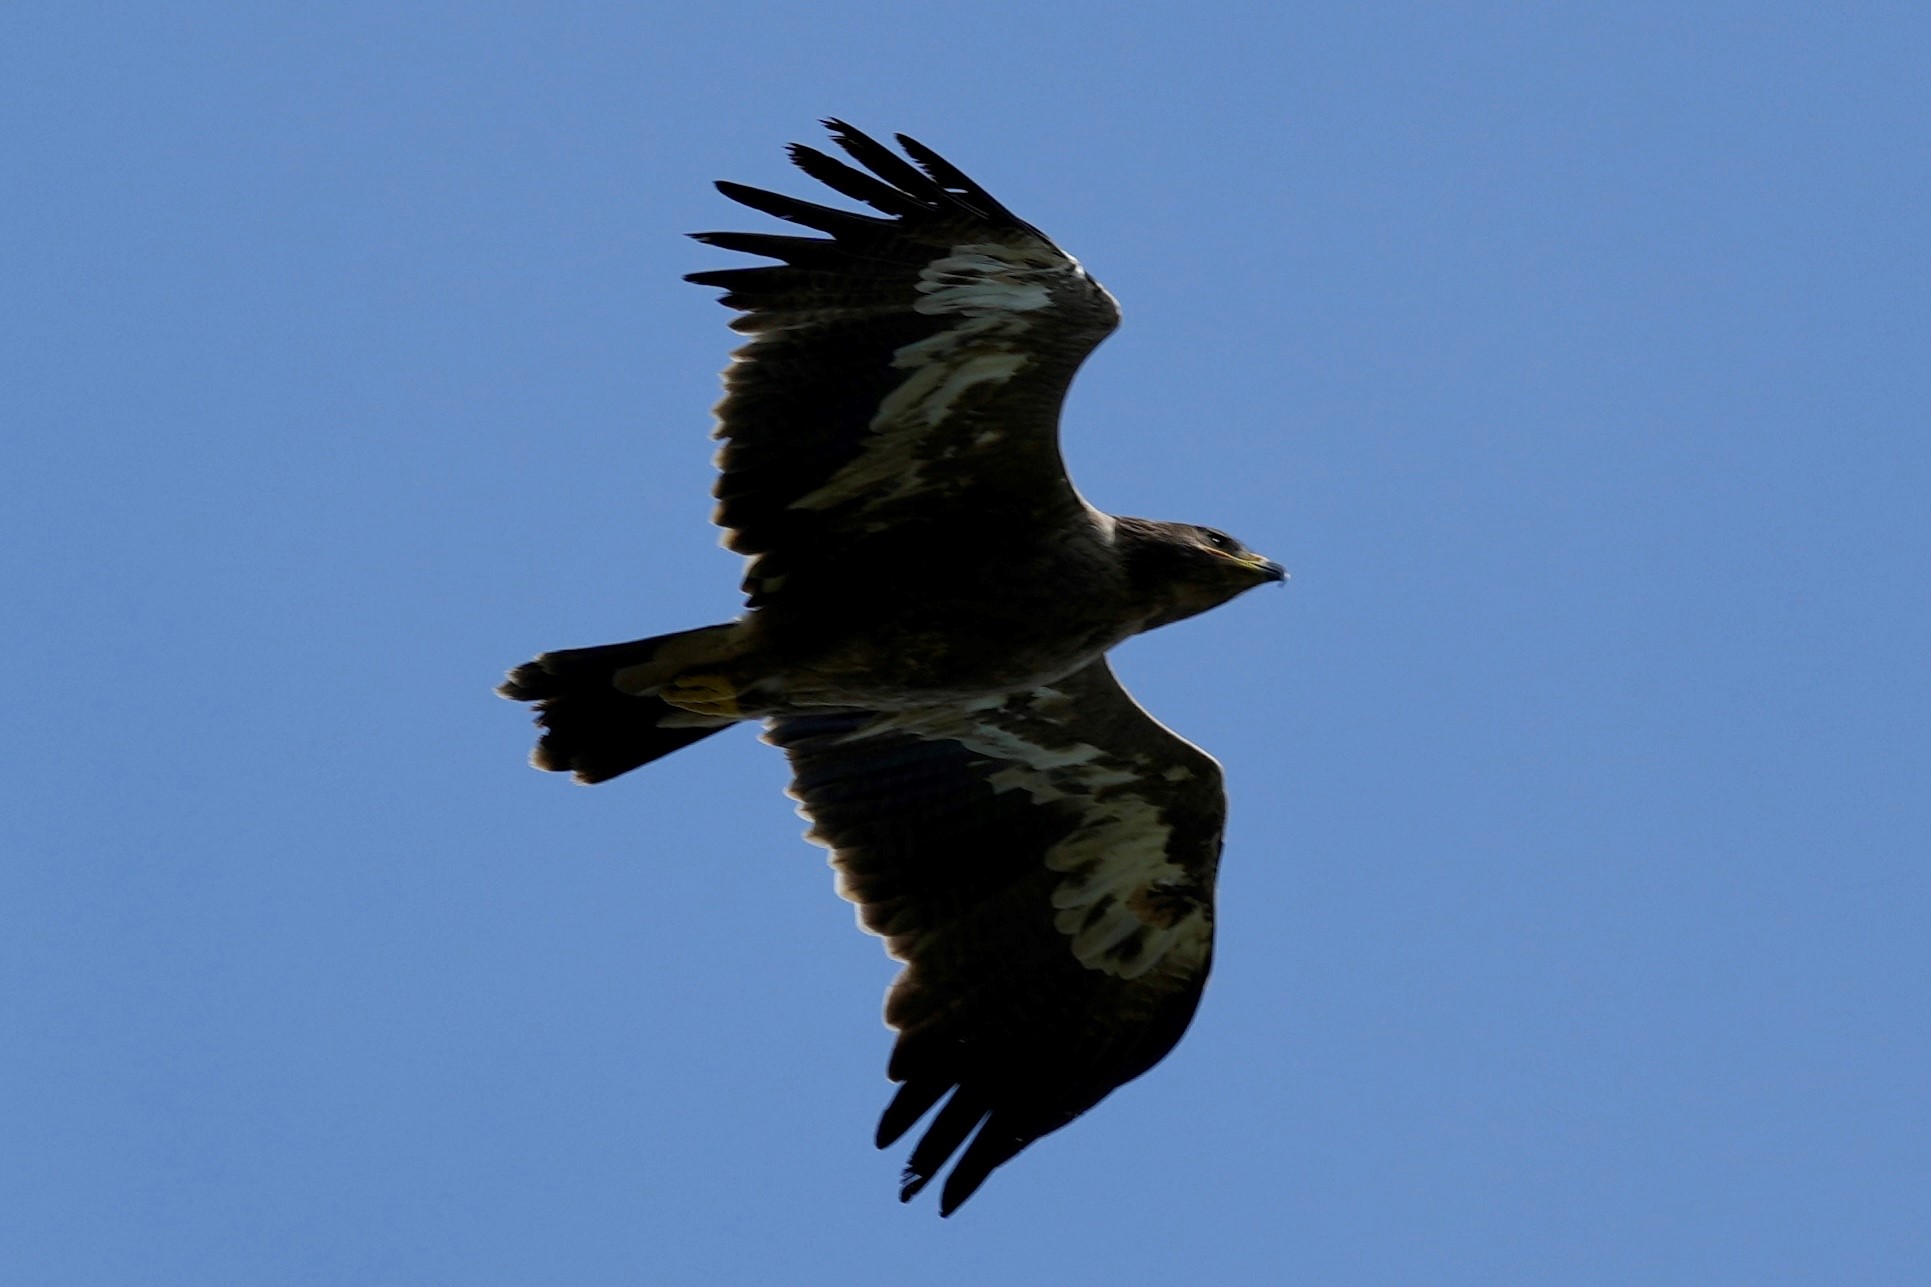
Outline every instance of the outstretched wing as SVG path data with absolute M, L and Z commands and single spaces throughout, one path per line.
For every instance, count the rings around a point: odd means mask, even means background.
M 754 607 L 781 593 L 820 592 L 868 564 L 859 546 L 906 539 L 908 525 L 939 533 L 963 519 L 1021 541 L 1046 536 L 1084 509 L 1060 462 L 1056 428 L 1063 395 L 1080 362 L 1118 323 L 1117 305 L 1080 265 L 946 161 L 909 137 L 896 136 L 912 163 L 842 122 L 826 121 L 833 139 L 864 171 L 800 144 L 789 155 L 805 173 L 880 214 L 857 214 L 730 182 L 717 184 L 727 197 L 830 238 L 723 232 L 694 234 L 706 244 L 780 260 L 782 264 L 694 273 L 687 280 L 726 289 L 721 302 L 744 313 L 732 326 L 756 337 L 733 356 L 719 415 L 718 522 L 729 548 L 753 557 L 744 585 Z
M 1154 1065 L 1175 1045 L 1191 1019 L 1210 968 L 1213 917 L 1212 890 L 1226 810 L 1218 763 L 1152 719 L 1124 692 L 1103 660 L 1047 687 L 969 705 L 886 713 L 842 713 L 776 719 L 765 736 L 786 750 L 812 837 L 831 848 L 841 894 L 859 905 L 859 918 L 905 966 L 888 993 L 884 1017 L 899 1033 L 888 1071 L 902 1085 L 879 1124 L 878 1145 L 889 1145 L 950 1093 L 911 1155 L 901 1193 L 908 1201 L 965 1145 L 942 1190 L 941 1213 L 955 1209 L 998 1166 Z

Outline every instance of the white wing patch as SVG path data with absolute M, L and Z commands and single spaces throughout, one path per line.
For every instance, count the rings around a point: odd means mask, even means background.
M 1024 340 L 1036 319 L 1030 315 L 1051 307 L 1054 284 L 1085 278 L 1084 270 L 1072 259 L 1050 248 L 985 243 L 956 246 L 920 271 L 914 310 L 925 315 L 958 315 L 962 322 L 894 351 L 891 364 L 908 375 L 883 401 L 868 426 L 873 436 L 862 454 L 813 491 L 791 503 L 791 509 L 822 510 L 862 498 L 871 506 L 912 496 L 927 487 L 923 466 L 999 442 L 997 431 L 935 444 L 932 432 L 951 416 L 960 399 L 975 388 L 1009 381 L 1033 360 Z
M 1205 961 L 1212 930 L 1205 909 L 1193 892 L 1194 883 L 1187 872 L 1168 858 L 1171 831 L 1154 807 L 1143 800 L 1129 796 L 1106 801 L 1074 833 L 1047 852 L 1046 866 L 1065 875 L 1053 895 L 1056 928 L 1071 940 L 1071 950 L 1084 966 L 1123 978 L 1135 979 L 1160 963 L 1194 969 Z
M 990 243 L 954 246 L 950 254 L 926 265 L 915 288 L 925 297 L 914 304 L 916 311 L 928 314 L 959 313 L 975 318 L 1004 313 L 1024 313 L 1047 307 L 1051 300 L 1048 280 L 1084 272 L 1077 263 L 1066 256 L 1043 248 L 1027 248 Z

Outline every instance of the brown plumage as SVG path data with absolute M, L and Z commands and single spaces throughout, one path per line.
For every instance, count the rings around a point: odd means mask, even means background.
M 940 1203 L 949 1214 L 1000 1164 L 1159 1061 L 1188 1026 L 1210 966 L 1213 881 L 1226 805 L 1217 764 L 1144 713 L 1115 681 L 1103 656 L 1125 637 L 1192 615 L 1286 574 L 1215 529 L 1103 515 L 1073 489 L 1058 454 L 1058 408 L 1080 362 L 1118 321 L 1114 300 L 1072 259 L 933 152 L 899 135 L 908 160 L 835 120 L 832 137 L 864 170 L 798 145 L 791 157 L 807 174 L 879 213 L 859 214 L 725 182 L 725 196 L 829 237 L 705 232 L 698 240 L 781 262 L 693 274 L 742 314 L 732 325 L 752 336 L 725 375 L 716 517 L 729 547 L 748 556 L 745 613 L 734 622 L 622 644 L 546 654 L 510 673 L 503 695 L 539 704 L 537 766 L 601 782 L 745 719 L 760 719 L 794 766 L 794 793 L 839 873 L 840 891 L 906 967 L 891 989 L 885 1018 L 899 1033 L 889 1072 L 902 1086 L 880 1122 L 878 1144 L 891 1144 L 945 1098 L 910 1157 L 901 1196 L 910 1199 L 955 1155 Z

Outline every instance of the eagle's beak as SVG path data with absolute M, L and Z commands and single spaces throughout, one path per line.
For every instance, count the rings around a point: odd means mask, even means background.
M 1289 578 L 1289 574 L 1285 568 L 1277 562 L 1265 559 L 1258 559 L 1254 565 L 1255 569 L 1265 575 L 1266 580 L 1277 583 L 1285 583 Z

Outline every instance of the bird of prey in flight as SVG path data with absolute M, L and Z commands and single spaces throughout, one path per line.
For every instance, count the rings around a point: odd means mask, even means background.
M 500 693 L 538 706 L 535 766 L 601 783 L 742 721 L 758 721 L 791 761 L 794 794 L 862 922 L 903 965 L 884 1006 L 897 1037 L 888 1074 L 899 1086 L 877 1129 L 888 1147 L 943 1101 L 911 1152 L 900 1193 L 908 1201 L 955 1157 L 939 1205 L 949 1215 L 1000 1165 L 1160 1061 L 1188 1027 L 1208 973 L 1225 799 L 1218 762 L 1149 716 L 1116 681 L 1105 654 L 1130 636 L 1195 615 L 1286 573 L 1217 528 L 1103 514 L 1070 483 L 1057 442 L 1060 406 L 1077 367 L 1118 323 L 1116 301 L 1070 256 L 928 147 L 898 135 L 902 155 L 835 119 L 830 137 L 858 166 L 799 144 L 789 154 L 801 171 L 873 213 L 835 208 L 725 181 L 725 197 L 822 236 L 711 232 L 698 241 L 777 262 L 691 274 L 689 281 L 720 288 L 749 342 L 734 354 L 718 409 L 717 522 L 727 547 L 747 557 L 744 611 L 735 621 L 623 643 L 546 653 L 512 671 Z

